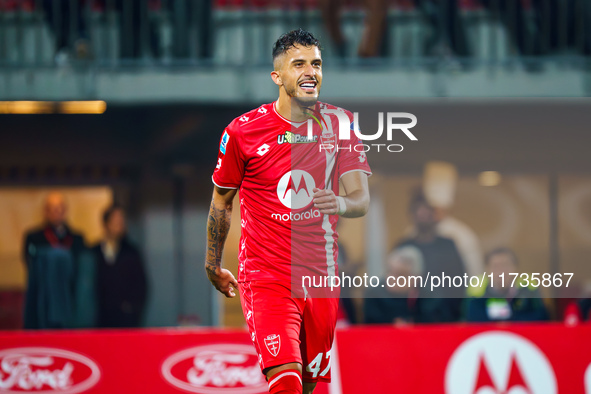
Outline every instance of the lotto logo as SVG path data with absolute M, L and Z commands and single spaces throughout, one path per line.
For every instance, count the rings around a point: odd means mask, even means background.
M 262 144 L 257 150 L 257 154 L 260 156 L 262 156 L 268 152 L 270 148 L 269 145 L 266 144 Z
M 263 107 L 262 107 L 258 109 L 258 112 L 264 114 L 268 111 Z
M 250 118 L 244 115 L 240 117 L 239 120 L 243 122 L 247 122 L 249 119 Z
M 365 152 L 361 151 L 363 152 L 360 152 L 358 159 L 360 163 L 364 163 L 366 160 L 366 156 Z

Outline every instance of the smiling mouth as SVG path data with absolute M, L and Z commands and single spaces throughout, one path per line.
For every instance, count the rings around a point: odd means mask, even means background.
M 314 91 L 317 85 L 317 82 L 313 81 L 307 81 L 303 82 L 299 85 L 301 89 L 305 90 L 306 91 Z

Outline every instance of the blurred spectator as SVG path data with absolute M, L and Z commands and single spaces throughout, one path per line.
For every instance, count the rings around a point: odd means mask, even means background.
M 370 288 L 364 298 L 364 322 L 368 324 L 385 323 L 405 324 L 415 322 L 428 321 L 429 317 L 421 316 L 421 304 L 425 299 L 418 299 L 419 291 L 414 286 L 414 282 L 407 280 L 411 276 L 423 276 L 423 263 L 421 253 L 418 249 L 412 246 L 405 246 L 394 250 L 388 255 L 387 260 L 386 278 L 382 278 L 380 286 Z M 401 278 L 396 283 L 394 278 Z
M 388 7 L 388 0 L 363 0 L 367 11 L 364 23 L 364 31 L 358 51 L 359 57 L 375 57 L 385 55 L 383 49 L 383 44 L 386 27 Z M 340 18 L 343 4 L 343 0 L 320 0 L 320 6 L 326 28 L 333 42 L 338 56 L 342 57 L 346 57 L 347 49 L 347 42 L 343 34 L 340 22 Z
M 440 277 L 444 274 L 452 278 L 456 276 L 463 276 L 466 271 L 461 257 L 453 241 L 438 235 L 436 229 L 437 222 L 434 208 L 428 203 L 422 191 L 416 191 L 411 201 L 410 212 L 416 231 L 414 236 L 399 243 L 397 247 L 413 246 L 420 250 L 424 260 L 424 278 L 428 272 L 430 276 L 436 276 Z M 448 322 L 460 320 L 461 314 L 461 299 L 464 294 L 463 289 L 447 285 L 441 286 L 432 291 L 428 288 L 424 288 L 419 296 L 433 299 L 423 308 L 424 315 L 429 317 L 430 322 Z
M 438 220 L 436 228 L 438 235 L 453 240 L 464 262 L 468 274 L 472 276 L 482 274 L 484 268 L 479 239 L 473 230 L 466 224 L 454 217 L 448 214 L 446 210 L 437 210 L 437 216 Z
M 197 56 L 201 58 L 211 58 L 213 51 L 212 23 L 213 21 L 213 0 L 207 0 L 194 1 L 188 0 L 177 0 L 173 2 L 169 2 L 169 10 L 172 15 L 173 25 L 173 42 L 172 53 L 175 58 L 186 58 L 190 56 L 192 51 L 191 45 L 197 44 Z M 196 42 L 193 42 L 190 38 L 194 31 L 196 34 Z
M 67 249 L 77 253 L 81 252 L 84 248 L 84 241 L 82 236 L 72 230 L 66 223 L 67 209 L 67 205 L 64 197 L 61 193 L 53 192 L 48 195 L 45 201 L 44 208 L 44 223 L 40 229 L 34 230 L 26 234 L 24 249 L 24 259 L 28 268 L 38 253 L 39 249 L 47 247 Z
M 563 322 L 568 326 L 575 326 L 579 324 L 583 321 L 583 314 L 580 307 L 578 302 L 574 301 L 570 301 L 566 306 L 563 317 Z
M 561 312 L 560 308 L 561 304 L 557 302 L 557 307 L 559 315 L 567 326 L 574 326 L 580 323 L 591 321 L 591 282 L 586 282 L 580 287 L 576 285 L 572 285 L 572 289 L 576 292 L 569 295 L 579 297 L 577 298 L 562 298 L 558 301 L 563 301 L 564 308 Z
M 458 0 L 415 0 L 417 6 L 427 21 L 431 28 L 431 34 L 425 44 L 425 52 L 430 55 L 449 56 L 464 58 L 470 56 L 470 51 L 467 39 L 465 28 L 461 18 Z
M 517 257 L 511 249 L 505 248 L 497 248 L 486 255 L 486 271 L 493 274 L 493 286 L 485 282 L 482 287 L 469 288 L 468 295 L 473 297 L 466 300 L 466 320 L 472 322 L 503 321 L 539 321 L 548 320 L 548 313 L 537 288 L 524 286 L 520 283 L 518 278 L 513 286 L 511 286 L 514 277 L 509 273 L 517 273 Z M 505 280 L 503 284 L 499 275 L 504 275 Z
M 591 31 L 588 27 L 591 22 L 591 2 L 587 1 L 567 0 L 532 0 L 530 13 L 522 1 L 498 0 L 480 0 L 482 4 L 492 12 L 498 15 L 508 31 L 508 35 L 517 50 L 519 55 L 532 57 L 568 49 L 575 49 L 586 56 L 591 55 Z M 528 12 L 533 16 L 533 24 L 528 16 Z
M 172 27 L 172 56 L 176 58 L 187 58 L 192 54 L 191 45 L 197 44 L 197 55 L 202 58 L 210 58 L 212 53 L 212 18 L 213 12 L 211 0 L 192 1 L 188 0 L 178 0 L 165 2 L 158 0 L 116 0 L 115 5 L 120 15 L 120 56 L 124 59 L 141 58 L 150 55 L 155 58 L 163 57 L 162 46 L 162 38 L 159 33 L 158 23 L 152 16 L 150 10 L 156 10 L 169 13 L 171 17 Z M 196 36 L 196 41 L 190 39 L 194 32 Z
M 104 212 L 103 220 L 105 235 L 103 240 L 92 249 L 97 261 L 97 289 L 98 311 L 98 327 L 136 327 L 140 325 L 144 309 L 147 292 L 147 286 L 144 265 L 138 250 L 128 240 L 126 236 L 126 222 L 124 210 L 119 206 L 113 205 Z
M 585 298 L 577 301 L 577 306 L 580 311 L 581 321 L 591 321 L 591 298 Z
M 425 43 L 427 53 L 438 55 L 453 55 L 457 57 L 469 57 L 469 51 L 464 27 L 461 21 L 457 0 L 415 0 L 417 6 L 432 29 L 431 37 Z M 358 52 L 359 57 L 370 57 L 385 56 L 387 51 L 385 43 L 386 37 L 388 9 L 389 2 L 385 0 L 364 0 L 367 11 L 364 23 L 365 27 Z M 320 6 L 327 29 L 339 56 L 345 57 L 347 43 L 340 25 L 340 17 L 343 0 L 321 0 Z
M 451 213 L 455 201 L 455 197 L 458 180 L 458 173 L 456 167 L 451 163 L 440 161 L 430 161 L 425 164 L 423 178 L 423 185 L 422 189 L 429 204 L 434 208 L 437 222 L 436 230 L 438 235 L 453 240 L 461 256 L 469 275 L 480 275 L 484 270 L 483 255 L 478 237 L 474 231 L 466 224 L 455 217 Z M 416 229 L 412 229 L 411 234 L 416 233 Z
M 77 325 L 76 319 L 78 310 L 75 295 L 77 291 L 76 279 L 79 269 L 78 264 L 85 250 L 85 246 L 82 236 L 72 231 L 66 223 L 67 206 L 63 194 L 53 192 L 47 196 L 44 207 L 44 225 L 39 229 L 26 233 L 23 251 L 28 273 L 24 321 L 25 328 L 65 328 Z M 85 262 L 84 267 L 89 266 Z
M 591 55 L 591 2 L 587 0 L 532 0 L 532 5 L 534 9 L 535 24 L 535 28 L 540 36 L 541 48 L 545 55 L 548 52 L 555 52 L 571 48 L 580 52 L 585 56 Z
M 147 55 L 144 45 L 148 43 L 154 57 L 161 57 L 159 39 L 157 32 L 157 27 L 154 22 L 150 19 L 149 12 L 150 4 L 153 0 L 116 0 L 115 5 L 120 15 L 119 19 L 120 23 L 119 28 L 119 41 L 120 57 L 124 59 L 140 58 Z M 145 41 L 144 37 L 148 38 Z
M 522 56 L 536 56 L 541 54 L 541 47 L 539 26 L 533 26 L 528 23 L 527 14 L 525 7 L 522 1 L 510 0 L 480 0 L 482 4 L 494 14 L 498 16 L 506 28 L 509 36 L 518 52 Z
M 90 55 L 90 47 L 87 24 L 84 15 L 84 10 L 86 6 L 86 0 L 43 0 L 43 8 L 48 22 L 54 36 L 56 53 L 55 60 L 58 65 L 64 65 L 73 56 L 77 59 L 87 59 Z

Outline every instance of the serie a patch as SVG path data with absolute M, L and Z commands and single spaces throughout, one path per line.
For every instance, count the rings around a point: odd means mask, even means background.
M 220 152 L 225 155 L 226 151 L 227 144 L 230 138 L 229 133 L 228 135 L 227 131 L 224 131 L 224 133 L 221 139 L 220 146 Z

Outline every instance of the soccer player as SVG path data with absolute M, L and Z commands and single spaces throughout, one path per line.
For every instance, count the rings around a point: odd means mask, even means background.
M 353 114 L 342 109 L 317 101 L 322 82 L 322 61 L 319 41 L 309 32 L 299 29 L 282 35 L 274 45 L 272 79 L 279 89 L 279 100 L 261 106 L 234 119 L 222 133 L 216 169 L 213 174 L 214 190 L 208 221 L 208 249 L 205 266 L 208 277 L 217 290 L 231 298 L 239 288 L 243 311 L 262 371 L 266 375 L 270 393 L 312 393 L 318 381 L 330 382 L 330 359 L 338 306 L 338 293 L 321 292 L 304 282 L 302 276 L 309 274 L 328 277 L 337 275 L 337 241 L 336 225 L 339 216 L 360 217 L 367 212 L 369 203 L 368 178 L 371 172 L 359 140 L 338 137 L 339 117 L 353 123 Z M 240 193 L 241 230 L 238 281 L 229 270 L 221 268 L 222 249 L 229 230 L 234 197 L 239 188 Z M 339 183 L 343 185 L 344 195 L 339 196 Z

